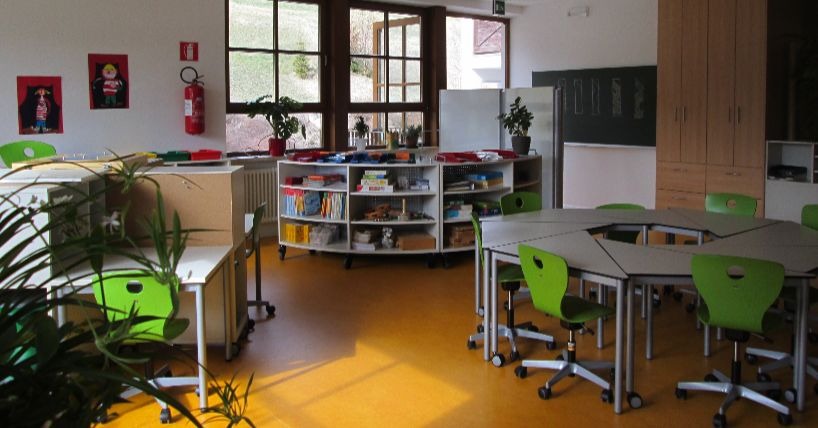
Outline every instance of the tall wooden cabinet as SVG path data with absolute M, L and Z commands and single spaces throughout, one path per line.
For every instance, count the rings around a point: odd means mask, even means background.
M 758 198 L 763 205 L 767 42 L 767 0 L 659 0 L 657 130 L 657 207 L 682 207 L 704 209 L 704 194 L 715 192 L 730 192 L 747 194 Z

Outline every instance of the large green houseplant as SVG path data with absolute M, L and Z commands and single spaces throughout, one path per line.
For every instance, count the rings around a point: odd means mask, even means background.
M 183 229 L 179 217 L 174 213 L 172 222 L 166 222 L 163 200 L 157 184 L 157 204 L 151 216 L 143 220 L 144 236 L 128 236 L 120 226 L 128 215 L 128 204 L 105 214 L 102 222 L 93 225 L 89 220 L 94 218 L 83 206 L 98 205 L 107 192 L 128 193 L 138 181 L 151 179 L 134 167 L 125 167 L 115 171 L 113 179 L 99 189 L 87 192 L 68 187 L 70 195 L 47 203 L 23 198 L 24 191 L 33 184 L 0 194 L 0 243 L 9 243 L 12 236 L 30 236 L 19 243 L 3 246 L 0 252 L 0 427 L 84 427 L 104 419 L 113 404 L 121 401 L 119 395 L 127 387 L 134 387 L 165 402 L 198 427 L 202 425 L 192 412 L 171 395 L 157 388 L 147 380 L 144 373 L 134 367 L 147 362 L 150 355 L 122 351 L 123 346 L 139 328 L 139 324 L 155 321 L 155 317 L 141 316 L 135 310 L 115 323 L 94 315 L 101 310 L 113 310 L 80 298 L 78 294 L 91 285 L 79 285 L 61 273 L 78 266 L 91 266 L 94 276 L 113 270 L 106 267 L 104 256 L 127 256 L 161 283 L 179 285 L 176 267 L 185 249 L 190 230 Z M 231 406 L 216 406 L 203 411 L 217 414 L 234 424 L 244 420 L 244 406 L 233 406 L 238 400 L 235 381 L 214 384 L 216 393 L 220 398 L 228 397 Z M 60 325 L 49 315 L 49 311 L 71 307 L 78 311 L 83 320 Z M 187 326 L 187 320 L 175 319 L 158 345 L 173 353 L 168 343 Z M 155 259 L 145 257 L 136 243 L 146 239 L 152 242 L 157 254 Z M 35 273 L 51 265 L 51 278 L 35 280 Z M 44 240 L 47 235 L 64 237 L 57 240 Z M 29 246 L 41 240 L 49 244 Z M 71 258 L 60 257 L 70 252 Z
M 531 139 L 528 132 L 534 118 L 525 105 L 521 105 L 521 97 L 518 96 L 510 106 L 509 112 L 500 114 L 498 117 L 504 127 L 512 137 L 512 148 L 516 154 L 524 155 L 528 153 L 530 146 Z
M 271 156 L 283 156 L 286 145 L 286 141 L 293 135 L 300 132 L 303 138 L 306 138 L 306 127 L 296 118 L 290 114 L 303 108 L 302 104 L 286 96 L 279 97 L 277 101 L 273 102 L 267 101 L 273 99 L 273 95 L 264 95 L 247 104 L 246 111 L 250 118 L 254 118 L 258 115 L 263 117 L 272 129 L 272 136 L 269 140 L 269 148 Z

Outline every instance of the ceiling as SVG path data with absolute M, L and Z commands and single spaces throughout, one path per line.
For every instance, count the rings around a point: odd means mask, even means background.
M 451 11 L 484 15 L 490 15 L 492 10 L 492 0 L 385 0 L 385 2 L 406 4 L 422 6 L 444 6 Z M 506 14 L 511 16 L 521 14 L 525 7 L 544 3 L 549 0 L 506 0 Z

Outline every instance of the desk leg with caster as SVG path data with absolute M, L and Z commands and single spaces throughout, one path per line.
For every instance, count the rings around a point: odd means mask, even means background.
M 198 392 L 200 409 L 204 409 L 208 407 L 207 374 L 204 367 L 207 367 L 207 356 L 206 349 L 207 345 L 206 338 L 204 284 L 201 284 L 196 287 L 195 293 L 196 299 L 196 322 L 197 344 L 198 376 Z

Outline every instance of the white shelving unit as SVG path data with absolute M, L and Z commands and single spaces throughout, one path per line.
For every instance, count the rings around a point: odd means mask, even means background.
M 818 203 L 818 167 L 818 142 L 774 141 L 767 141 L 767 176 L 765 184 L 765 217 L 774 219 L 800 222 L 802 205 Z M 806 168 L 806 173 L 802 176 L 783 178 L 773 176 L 771 168 L 782 165 Z
M 470 223 L 470 218 L 443 219 L 443 207 L 451 200 L 473 201 L 477 200 L 498 201 L 501 196 L 516 190 L 526 190 L 542 194 L 541 172 L 543 159 L 539 156 L 529 156 L 516 159 L 492 162 L 456 163 L 378 164 L 353 164 L 307 163 L 288 161 L 279 161 L 277 169 L 279 188 L 278 193 L 279 255 L 282 260 L 285 256 L 287 247 L 346 254 L 345 267 L 350 268 L 354 255 L 377 255 L 427 254 L 427 264 L 431 267 L 436 254 L 443 254 L 445 267 L 447 253 L 473 250 L 473 246 L 459 247 L 449 247 L 448 234 L 451 227 Z M 288 189 L 325 193 L 341 193 L 345 199 L 345 211 L 342 219 L 327 219 L 320 215 L 300 216 L 286 213 L 283 201 Z M 392 228 L 396 241 L 401 235 L 419 233 L 434 237 L 434 246 L 430 248 L 411 250 L 381 247 L 374 250 L 361 250 L 353 247 L 353 238 L 356 231 L 369 230 L 379 234 L 386 227 Z M 430 190 L 397 190 L 393 192 L 358 192 L 356 188 L 366 170 L 387 170 L 396 184 L 402 176 L 410 183 L 419 177 L 429 181 Z M 326 245 L 288 240 L 285 230 L 288 224 L 315 226 L 321 224 L 336 225 L 340 229 L 338 239 Z M 503 173 L 503 184 L 487 189 L 465 190 L 446 190 L 446 182 L 461 181 L 466 174 L 483 171 L 499 171 Z M 388 204 L 394 209 L 401 210 L 404 199 L 409 212 L 425 214 L 423 219 L 382 221 L 366 219 L 364 213 L 382 204 Z M 329 174 L 340 174 L 344 180 L 324 187 L 315 187 L 299 184 L 287 185 L 287 177 L 299 177 Z

